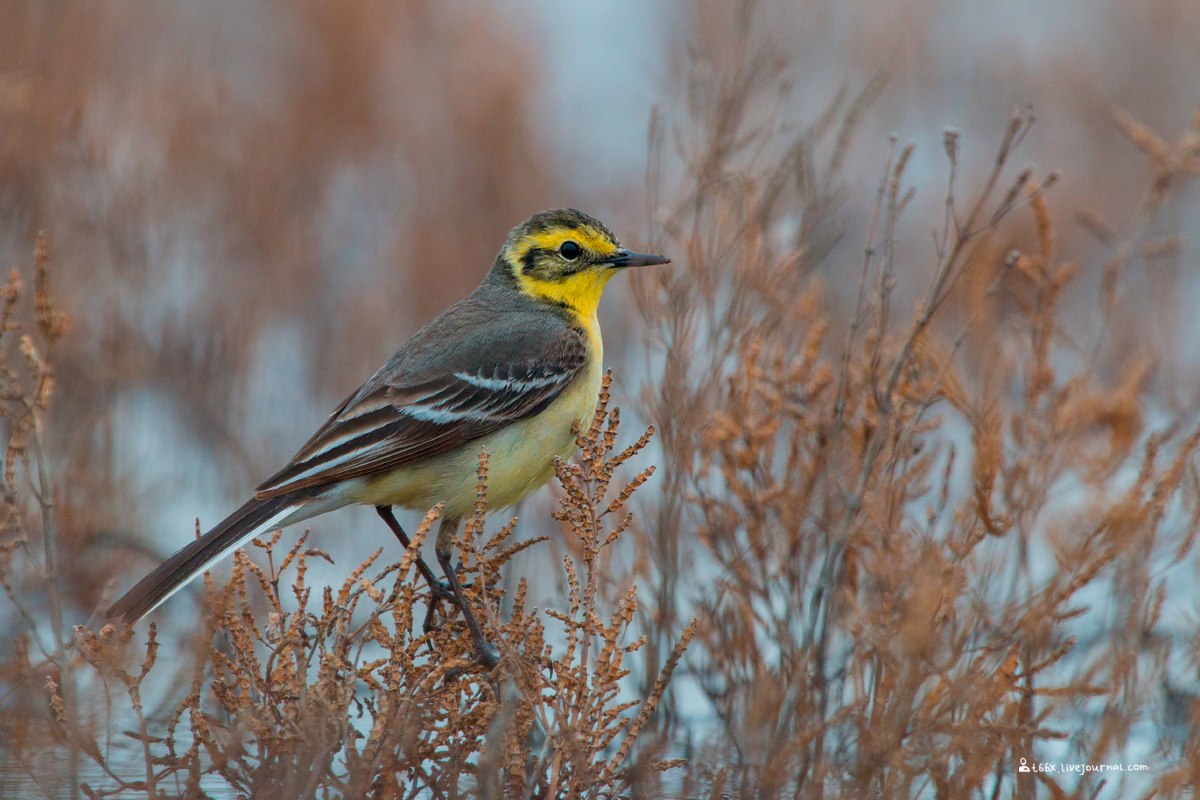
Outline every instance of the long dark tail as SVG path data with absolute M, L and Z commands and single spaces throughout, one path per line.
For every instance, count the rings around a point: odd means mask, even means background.
M 276 518 L 282 518 L 295 504 L 295 496 L 284 495 L 263 500 L 251 499 L 211 530 L 179 550 L 146 576 L 108 609 L 107 618 L 119 617 L 132 624 L 147 614 L 215 562 L 248 540 Z

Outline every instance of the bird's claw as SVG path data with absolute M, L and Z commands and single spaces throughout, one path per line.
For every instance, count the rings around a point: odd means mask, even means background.
M 488 642 L 485 646 L 477 648 L 477 659 L 483 666 L 489 670 L 493 669 L 498 665 L 500 658 L 498 649 L 493 645 Z
M 457 605 L 457 598 L 452 588 L 448 582 L 440 580 L 431 581 L 429 586 L 431 598 L 431 606 L 444 601 L 449 601 Z

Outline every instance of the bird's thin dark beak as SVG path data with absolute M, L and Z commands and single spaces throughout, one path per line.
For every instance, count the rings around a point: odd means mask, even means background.
M 620 268 L 656 265 L 670 263 L 671 259 L 660 255 L 648 254 L 619 249 L 609 261 L 611 266 Z

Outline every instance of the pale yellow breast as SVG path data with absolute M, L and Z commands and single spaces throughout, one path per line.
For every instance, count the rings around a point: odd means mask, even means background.
M 575 450 L 574 424 L 589 425 L 593 416 L 600 386 L 602 355 L 599 332 L 592 333 L 594 354 L 587 368 L 561 396 L 537 416 L 519 421 L 448 453 L 360 482 L 350 490 L 349 497 L 354 502 L 374 505 L 389 504 L 424 511 L 439 502 L 445 502 L 445 518 L 458 518 L 471 514 L 475 504 L 479 451 L 485 448 L 489 454 L 488 505 L 493 511 L 513 505 L 554 477 L 553 464 L 555 456 L 567 459 Z

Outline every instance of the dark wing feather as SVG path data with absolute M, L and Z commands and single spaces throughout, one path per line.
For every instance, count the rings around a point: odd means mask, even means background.
M 391 471 L 410 462 L 446 453 L 515 421 L 538 414 L 551 404 L 578 376 L 587 363 L 587 351 L 582 332 L 562 324 L 549 336 L 531 336 L 526 352 L 497 358 L 487 353 L 456 353 L 456 358 L 422 365 L 420 369 L 379 375 L 347 400 L 284 468 L 258 488 L 256 497 L 261 500 L 297 490 Z

